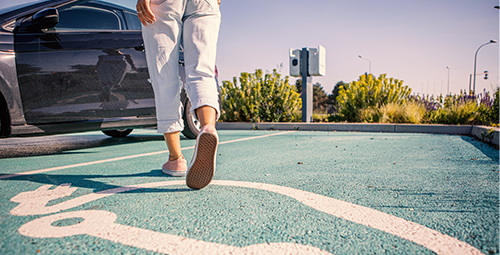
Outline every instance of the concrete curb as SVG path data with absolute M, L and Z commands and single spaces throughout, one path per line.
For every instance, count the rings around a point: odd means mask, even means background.
M 471 129 L 471 134 L 476 137 L 480 139 L 484 139 L 487 141 L 489 141 L 494 144 L 498 146 L 499 144 L 500 137 L 499 136 L 499 128 L 495 128 L 484 126 L 473 126 L 472 131 Z M 491 137 L 488 137 L 488 132 L 492 129 L 494 129 L 494 131 L 495 132 L 491 133 Z M 482 137 L 485 136 L 484 138 Z
M 329 131 L 352 132 L 376 132 L 399 133 L 424 133 L 439 134 L 462 135 L 472 135 L 483 140 L 483 136 L 488 134 L 488 130 L 492 129 L 491 127 L 467 125 L 431 125 L 409 124 L 399 124 L 359 123 L 303 123 L 299 122 L 295 123 L 276 123 L 272 122 L 256 123 L 226 122 L 220 122 L 216 124 L 217 129 L 224 130 L 251 130 L 255 129 L 262 130 L 291 130 L 314 131 Z M 491 141 L 492 144 L 499 145 L 499 128 L 493 128 L 494 130 Z M 490 141 L 487 137 L 485 141 Z

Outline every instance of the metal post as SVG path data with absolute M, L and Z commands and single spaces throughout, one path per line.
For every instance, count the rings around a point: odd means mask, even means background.
M 302 93 L 301 97 L 302 99 L 302 122 L 312 122 L 313 106 L 312 107 L 313 99 L 313 93 L 312 78 L 308 74 L 308 66 L 309 52 L 307 48 L 303 48 L 301 51 L 301 64 L 302 86 Z
M 447 89 L 447 95 L 451 94 L 450 93 L 450 87 L 449 89 L 450 81 L 450 68 L 449 66 L 445 67 L 448 69 L 448 74 Z
M 497 41 L 495 40 L 489 40 L 491 41 L 482 45 L 476 50 L 474 62 L 473 81 L 473 91 L 475 94 L 476 84 L 476 67 L 477 57 L 478 51 L 484 46 L 493 43 L 497 43 Z
M 477 50 L 475 54 L 474 64 L 473 81 L 473 91 L 475 94 L 475 89 L 476 79 L 475 75 L 476 73 L 476 69 L 477 55 L 480 48 L 490 43 L 486 43 L 486 44 L 481 45 Z
M 471 92 L 471 88 L 472 74 L 470 75 L 469 84 L 469 95 Z

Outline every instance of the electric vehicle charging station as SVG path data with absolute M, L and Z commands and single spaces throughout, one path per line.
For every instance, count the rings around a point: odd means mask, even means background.
M 290 76 L 295 77 L 302 77 L 302 122 L 312 122 L 313 108 L 313 91 L 312 76 L 326 76 L 326 49 L 321 45 L 316 48 L 289 49 L 290 63 L 289 62 L 290 70 Z

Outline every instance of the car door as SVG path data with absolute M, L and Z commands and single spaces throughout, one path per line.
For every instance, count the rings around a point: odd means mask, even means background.
M 135 13 L 119 6 L 99 1 L 76 1 L 71 4 L 58 7 L 59 21 L 55 28 L 42 31 L 16 32 L 15 39 L 16 59 L 19 85 L 26 120 L 28 124 L 36 124 L 81 121 L 110 118 L 154 116 L 154 96 L 152 88 L 148 81 L 148 74 L 139 22 Z

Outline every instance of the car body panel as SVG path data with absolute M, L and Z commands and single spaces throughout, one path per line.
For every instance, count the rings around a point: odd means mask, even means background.
M 149 81 L 149 75 L 146 63 L 140 22 L 135 11 L 115 4 L 97 0 L 53 0 L 43 1 L 6 11 L 0 9 L 0 92 L 4 100 L 0 100 L 2 131 L 0 135 L 28 135 L 62 133 L 96 130 L 131 129 L 156 126 L 156 113 L 153 89 Z M 179 69 L 182 82 L 186 82 L 181 58 Z M 188 99 L 183 89 L 181 95 L 181 103 L 185 105 Z M 9 131 L 5 132 L 4 128 L 7 121 Z M 85 15 L 91 12 L 98 16 Z M 42 23 L 50 19 L 51 23 Z
M 15 66 L 14 40 L 13 33 L 0 32 L 0 89 L 8 108 L 10 116 L 10 125 L 23 125 L 25 123 L 18 84 L 17 78 L 17 74 Z
M 142 38 L 140 32 L 115 31 L 111 32 L 92 32 L 78 33 L 70 32 L 34 34 L 16 34 L 16 54 L 19 86 L 26 120 L 28 124 L 35 124 L 84 120 L 114 117 L 139 116 L 149 116 L 154 115 L 154 94 L 151 86 L 148 81 L 148 73 L 144 53 L 133 48 L 142 44 Z
M 143 44 L 141 31 L 127 30 L 128 23 L 122 10 L 104 3 L 103 2 L 78 2 L 58 8 L 59 22 L 54 29 L 36 32 L 18 31 L 15 36 L 15 46 L 19 86 L 27 124 L 38 124 L 134 116 L 154 116 L 154 94 L 151 86 L 148 82 L 148 74 L 144 52 L 135 49 Z
M 9 135 L 40 134 L 106 129 L 147 127 L 156 125 L 153 87 L 148 81 L 149 76 L 146 63 L 140 24 L 134 11 L 111 3 L 92 1 L 68 1 L 58 0 L 41 2 L 8 11 L 0 14 L 0 91 L 4 97 L 9 111 L 11 129 Z M 61 22 L 55 28 L 41 31 L 27 31 L 18 29 L 24 22 L 28 22 L 34 13 L 49 7 L 55 7 L 63 14 L 59 16 Z M 81 23 L 71 21 L 85 9 L 112 15 L 120 25 L 113 29 L 105 29 L 109 19 L 102 27 L 72 27 L 72 25 L 89 24 L 92 20 Z

